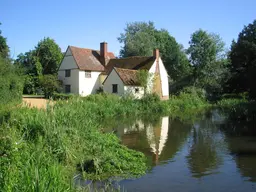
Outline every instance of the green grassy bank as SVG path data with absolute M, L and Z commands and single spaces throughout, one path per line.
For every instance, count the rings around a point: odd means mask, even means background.
M 122 98 L 112 95 L 93 95 L 83 98 L 75 97 L 68 100 L 63 100 L 57 101 L 53 107 L 49 106 L 46 110 L 33 109 L 21 107 L 13 108 L 4 111 L 0 127 L 0 187 L 2 191 L 74 191 L 79 190 L 73 186 L 73 177 L 82 172 L 85 179 L 100 180 L 115 176 L 126 178 L 138 177 L 144 174 L 147 170 L 145 157 L 142 153 L 131 150 L 121 144 L 118 138 L 113 134 L 100 132 L 104 126 L 101 122 L 107 119 L 116 117 L 127 118 L 130 116 L 152 116 L 169 115 L 175 117 L 183 118 L 209 106 L 205 100 L 196 95 L 182 93 L 178 96 L 173 96 L 167 101 L 160 101 L 158 97 L 150 95 L 141 100 L 135 100 L 127 98 Z

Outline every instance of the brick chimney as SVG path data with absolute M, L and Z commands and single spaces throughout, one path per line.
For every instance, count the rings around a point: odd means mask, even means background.
M 154 49 L 153 52 L 153 56 L 157 59 L 155 60 L 159 61 L 159 55 L 160 57 L 159 49 Z
M 101 43 L 100 44 L 100 59 L 101 63 L 105 66 L 107 57 L 107 42 L 103 42 Z

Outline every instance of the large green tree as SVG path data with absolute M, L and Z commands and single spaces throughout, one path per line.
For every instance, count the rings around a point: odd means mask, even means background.
M 256 72 L 256 19 L 253 22 L 243 28 L 243 30 L 239 33 L 237 41 L 233 41 L 231 46 L 231 50 L 229 55 L 231 63 L 230 66 L 231 79 L 228 81 L 228 85 L 229 91 L 234 92 L 249 92 L 252 98 L 256 98 L 256 90 L 255 86 L 256 78 L 255 74 Z
M 167 30 L 163 29 L 159 30 L 155 28 L 154 23 L 149 21 L 150 22 L 138 22 L 128 23 L 125 28 L 123 33 L 120 34 L 120 37 L 118 37 L 119 42 L 123 44 L 123 47 L 121 48 L 120 55 L 121 57 L 138 56 L 151 56 L 154 48 L 159 48 L 160 50 L 161 57 L 169 74 L 171 78 L 176 81 L 188 75 L 191 70 L 191 66 L 181 45 L 176 42 L 175 38 L 171 36 Z
M 9 47 L 8 47 L 6 38 L 2 36 L 2 32 L 0 29 L 0 56 L 3 58 L 8 58 L 9 56 Z M 1 22 L 0 24 L 1 26 Z
M 191 39 L 189 42 L 189 47 L 187 50 L 187 54 L 189 55 L 190 61 L 193 66 L 193 79 L 194 85 L 205 89 L 209 92 L 221 91 L 222 86 L 221 86 L 227 70 L 227 61 L 225 57 L 225 51 L 224 47 L 225 45 L 220 36 L 213 33 L 209 33 L 201 29 L 196 31 L 191 35 Z
M 36 45 L 34 49 L 27 52 L 23 54 L 19 54 L 15 62 L 16 65 L 22 66 L 25 70 L 26 75 L 27 75 L 25 80 L 24 91 L 25 94 L 32 94 L 36 93 L 40 90 L 41 86 L 42 83 L 39 82 L 39 78 L 43 75 L 57 75 L 57 72 L 63 56 L 61 52 L 61 50 L 57 43 L 52 39 L 48 37 L 47 37 L 38 42 L 37 47 Z

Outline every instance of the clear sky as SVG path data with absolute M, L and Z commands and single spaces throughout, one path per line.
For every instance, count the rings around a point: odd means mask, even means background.
M 127 22 L 140 21 L 153 21 L 158 29 L 163 28 L 167 29 L 171 35 L 175 37 L 177 41 L 187 47 L 190 36 L 195 30 L 201 28 L 210 32 L 218 33 L 226 43 L 228 48 L 233 38 L 236 39 L 238 34 L 244 26 L 256 19 L 256 0 L 131 0 L 127 1 L 119 0 L 43 0 L 0 0 L 0 21 L 2 25 L 0 28 L 10 47 L 11 53 L 14 57 L 20 53 L 28 51 L 33 48 L 43 37 L 51 37 L 57 42 L 64 52 L 69 44 L 70 45 L 87 48 L 99 49 L 99 43 L 103 41 L 108 42 L 108 50 L 113 52 L 118 55 L 121 45 L 116 39 L 124 29 Z

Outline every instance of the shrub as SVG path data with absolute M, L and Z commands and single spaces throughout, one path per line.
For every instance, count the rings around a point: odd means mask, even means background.
M 45 75 L 40 77 L 39 76 L 39 80 L 40 86 L 41 86 L 43 91 L 46 98 L 49 98 L 53 96 L 53 93 L 59 89 L 60 89 L 60 82 L 58 80 L 56 75 Z
M 76 96 L 73 94 L 58 93 L 54 92 L 52 95 L 52 99 L 55 100 L 65 100 L 70 99 Z

